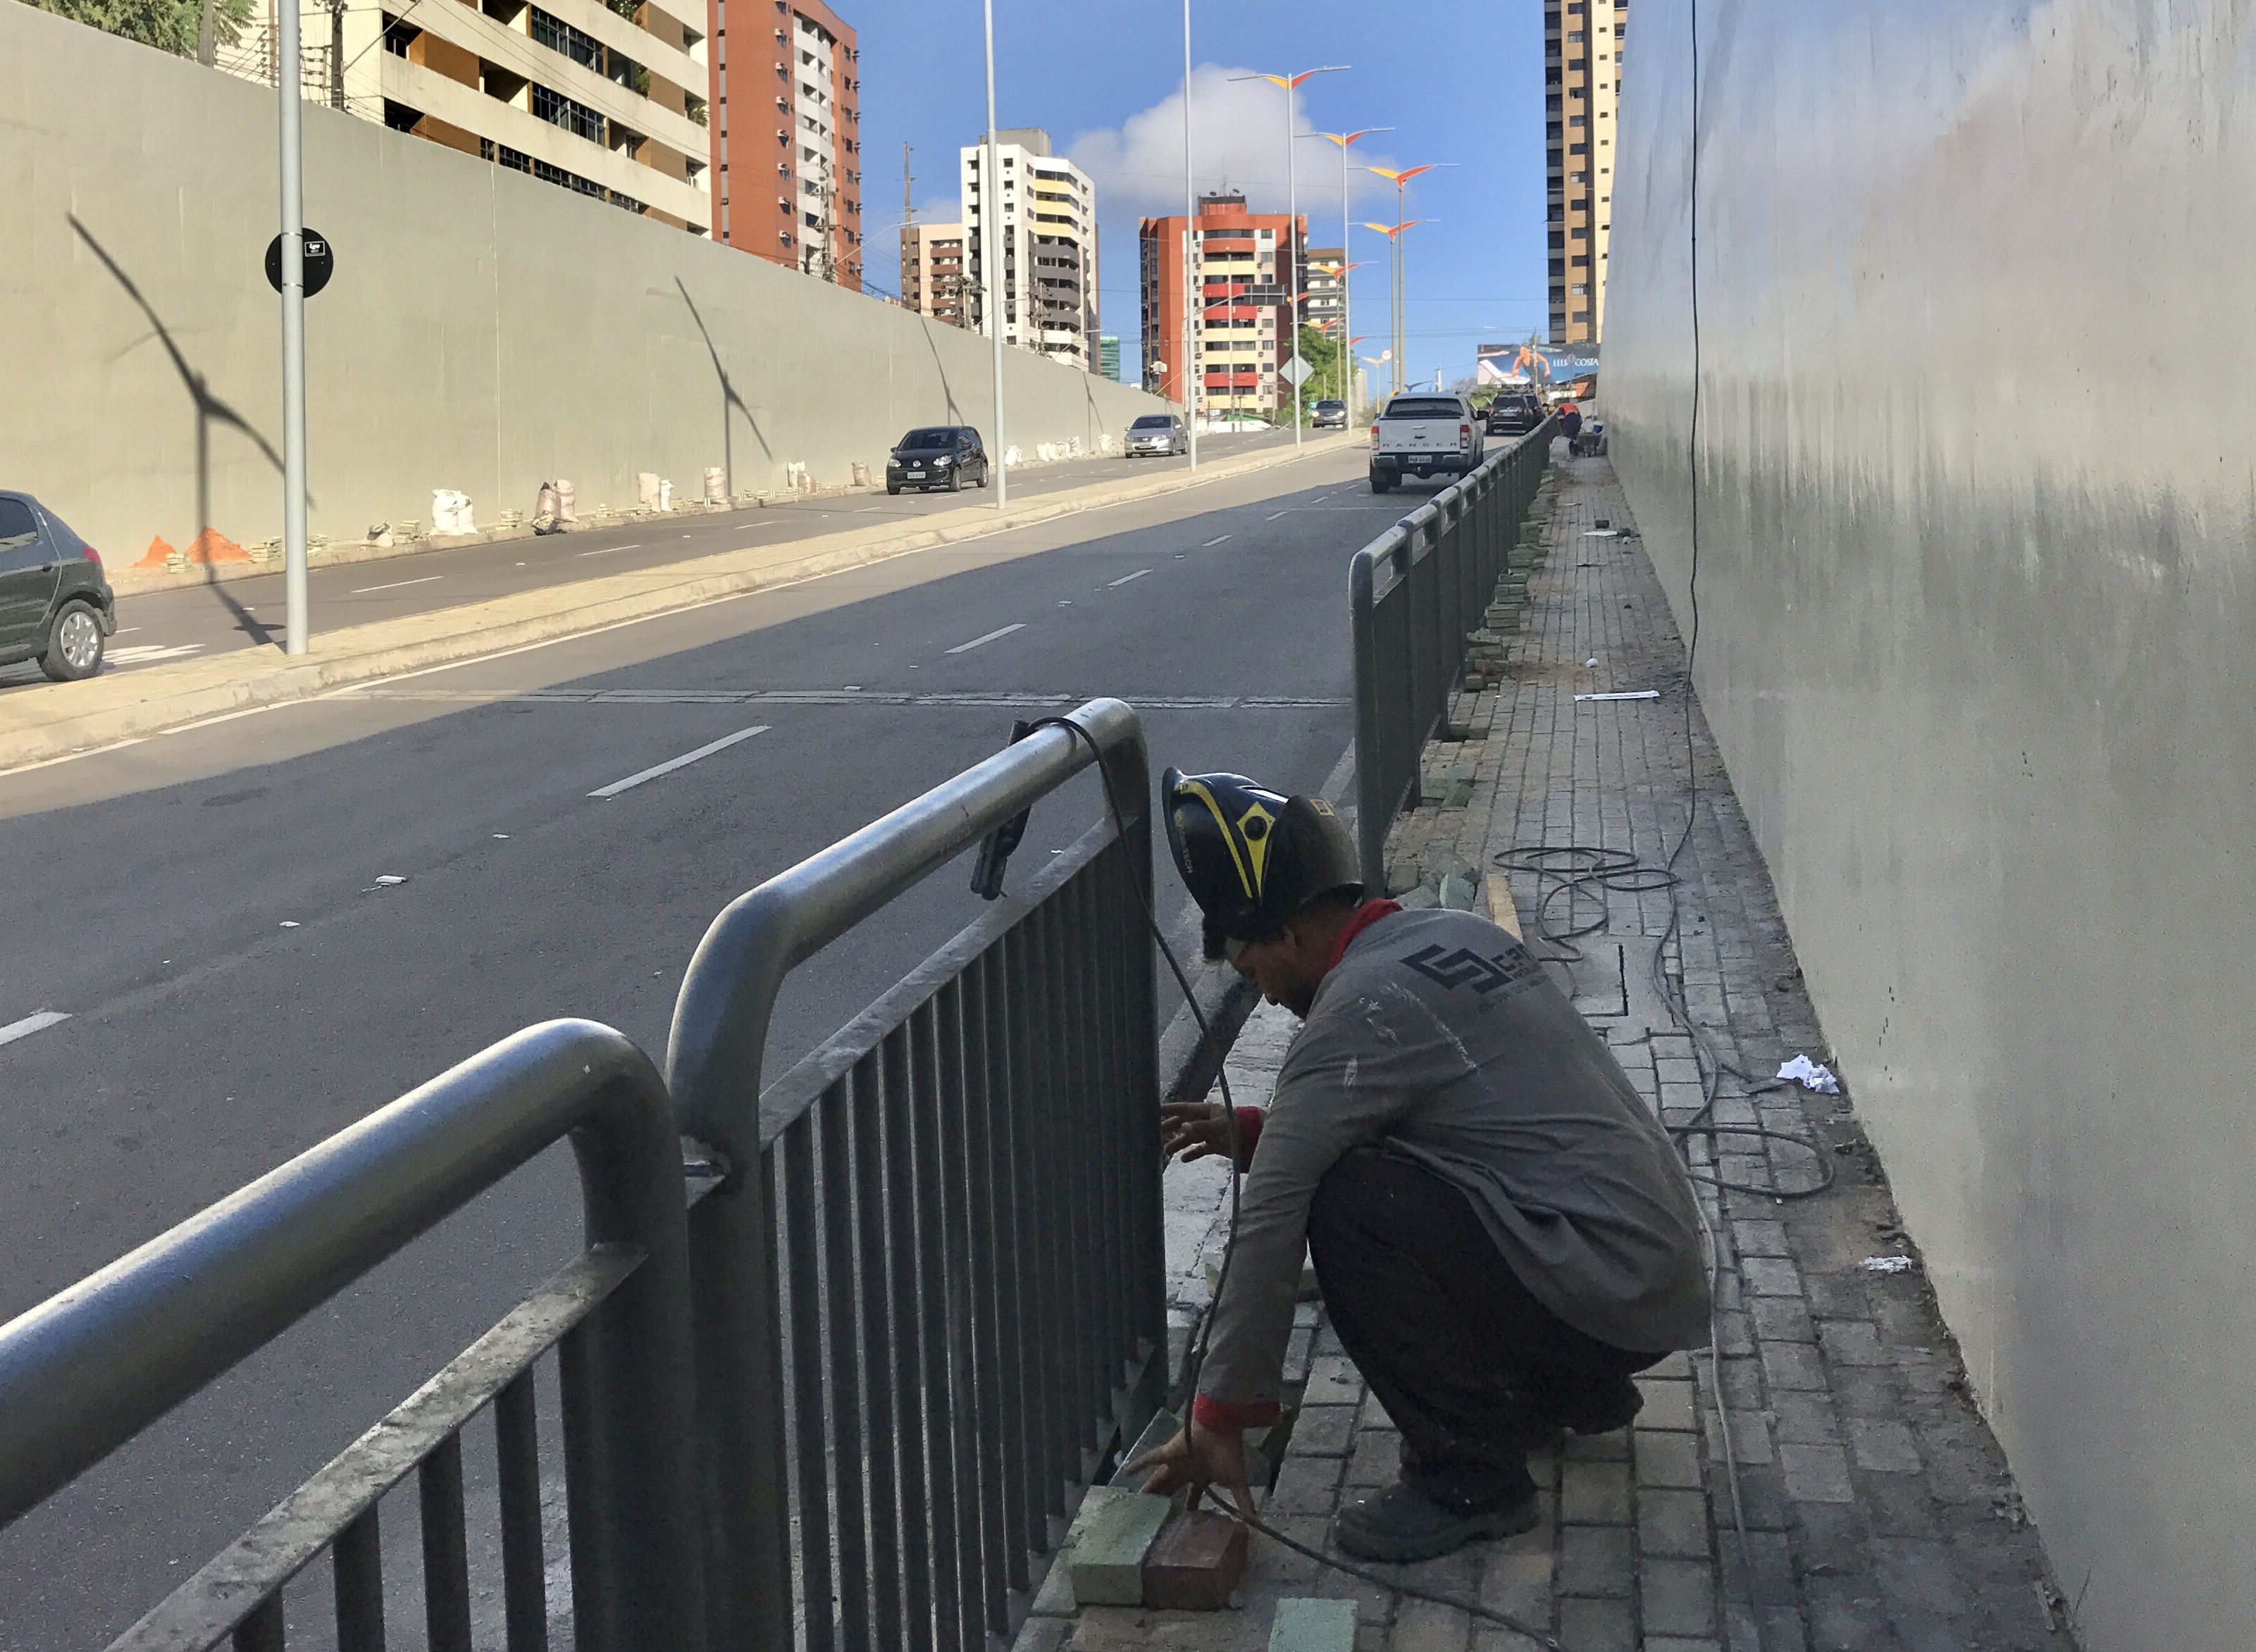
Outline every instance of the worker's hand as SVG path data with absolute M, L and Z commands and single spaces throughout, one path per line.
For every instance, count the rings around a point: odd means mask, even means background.
M 1242 1431 L 1212 1430 L 1195 1420 L 1171 1440 L 1127 1466 L 1131 1474 L 1150 1468 L 1155 1471 L 1141 1489 L 1149 1494 L 1167 1495 L 1181 1487 L 1192 1488 L 1194 1507 L 1201 1492 L 1212 1484 L 1229 1494 L 1249 1518 L 1254 1514 Z
M 1198 1101 L 1162 1105 L 1163 1148 L 1169 1159 L 1180 1158 L 1186 1162 L 1230 1152 L 1231 1123 L 1228 1111 L 1221 1102 Z

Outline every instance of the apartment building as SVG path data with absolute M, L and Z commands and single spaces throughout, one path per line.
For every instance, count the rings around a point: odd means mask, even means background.
M 1554 345 L 1597 345 L 1602 337 L 1615 144 L 1628 8 L 1627 0 L 1545 0 L 1549 337 Z
M 1214 411 L 1271 411 L 1292 402 L 1291 386 L 1278 373 L 1297 347 L 1294 295 L 1308 287 L 1307 218 L 1251 213 L 1242 193 L 1216 193 L 1201 197 L 1195 224 L 1179 214 L 1139 222 L 1144 380 L 1147 388 L 1180 403 L 1188 384 L 1198 385 L 1200 408 Z M 1190 235 L 1199 320 L 1194 347 L 1199 369 L 1195 379 L 1186 376 L 1183 357 L 1186 231 Z
M 1300 290 L 1306 292 L 1301 316 L 1306 324 L 1336 340 L 1343 337 L 1341 328 L 1345 311 L 1346 256 L 1343 249 L 1334 247 L 1310 248 L 1307 254 L 1305 279 Z
M 862 285 L 864 258 L 858 45 L 855 31 L 817 0 L 710 0 L 714 24 L 711 159 L 717 179 L 717 234 L 725 243 L 857 291 Z
M 713 213 L 708 127 L 705 15 L 701 0 L 644 0 L 625 14 L 598 0 L 385 0 L 367 8 L 300 0 L 301 82 L 305 96 L 701 235 L 709 234 Z M 248 28 L 216 56 L 222 70 L 272 86 L 278 75 L 277 0 L 257 0 Z
M 969 328 L 973 325 L 972 311 L 966 294 L 967 233 L 965 223 L 911 223 L 905 225 L 900 233 L 900 299 L 905 306 L 949 326 Z
M 964 146 L 960 152 L 961 185 L 966 218 L 968 296 L 977 330 L 992 336 L 985 309 L 989 223 L 1000 259 L 1001 326 L 1005 341 L 1094 372 L 1098 360 L 1098 251 L 1094 183 L 1072 163 L 1053 154 L 1048 133 L 1040 129 L 1011 129 L 996 132 L 999 187 L 992 193 L 983 190 L 984 142 Z
M 1117 382 L 1120 377 L 1121 353 L 1121 341 L 1115 335 L 1101 334 L 1099 343 L 1099 358 L 1098 373 L 1100 376 Z

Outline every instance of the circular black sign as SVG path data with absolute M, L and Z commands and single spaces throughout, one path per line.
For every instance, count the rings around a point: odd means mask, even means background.
M 308 229 L 301 229 L 303 286 L 307 298 L 320 293 L 334 274 L 335 260 L 332 247 L 325 236 Z M 282 290 L 282 237 L 278 234 L 270 243 L 264 256 L 264 273 L 270 284 L 278 294 Z

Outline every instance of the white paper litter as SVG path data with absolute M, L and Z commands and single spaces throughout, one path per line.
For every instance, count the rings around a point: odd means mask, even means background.
M 1585 661 L 1586 668 L 1594 668 L 1599 664 L 1596 657 L 1591 657 Z
M 1574 697 L 1578 701 L 1620 701 L 1659 699 L 1660 691 L 1653 690 L 1620 692 L 1579 693 Z
M 1587 530 L 1583 537 L 1590 538 L 1608 538 L 1619 537 L 1619 531 L 1612 528 Z
M 377 886 L 394 886 L 403 884 L 408 881 L 406 877 L 392 875 L 377 875 L 375 882 Z
M 1908 1255 L 1894 1255 L 1871 1257 L 1864 1260 L 1860 1265 L 1865 1270 L 1879 1274 L 1900 1274 L 1910 1271 L 1914 1264 Z
M 1780 1065 L 1776 1077 L 1780 1079 L 1796 1084 L 1818 1093 L 1837 1094 L 1840 1092 L 1837 1078 L 1828 1067 L 1814 1062 L 1804 1053 Z
M 280 922 L 279 927 L 292 928 L 302 926 L 298 921 L 291 920 L 284 920 Z

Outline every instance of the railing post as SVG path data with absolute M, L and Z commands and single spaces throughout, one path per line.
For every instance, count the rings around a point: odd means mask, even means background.
M 1387 894 L 1383 849 L 1392 810 L 1385 778 L 1384 725 L 1379 708 L 1381 664 L 1378 657 L 1374 587 L 1376 566 L 1391 552 L 1372 547 L 1359 551 L 1351 560 L 1350 573 L 1351 656 L 1353 677 L 1357 821 L 1360 867 L 1367 894 L 1380 897 Z

